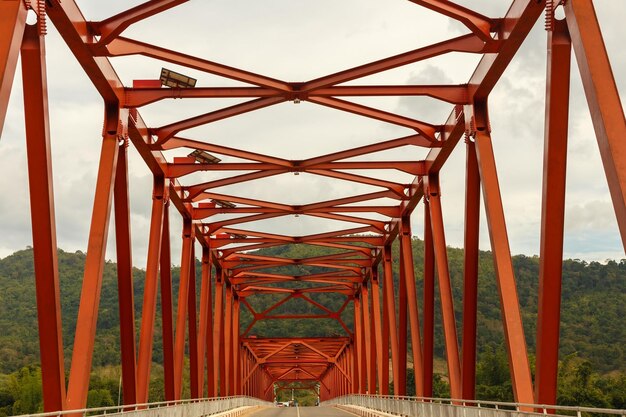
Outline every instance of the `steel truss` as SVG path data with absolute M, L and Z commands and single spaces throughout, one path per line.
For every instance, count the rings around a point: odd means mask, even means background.
M 485 205 L 516 403 L 555 404 L 565 187 L 570 51 L 573 46 L 586 93 L 623 243 L 626 239 L 626 130 L 621 104 L 591 0 L 565 0 L 565 21 L 556 20 L 553 12 L 559 1 L 514 0 L 505 16 L 493 19 L 446 0 L 411 0 L 466 25 L 468 34 L 301 83 L 287 82 L 120 36 L 127 27 L 185 2 L 181 0 L 151 0 L 99 22 L 86 21 L 74 0 L 0 1 L 0 130 L 4 121 L 18 56 L 22 57 L 28 163 L 45 410 L 80 409 L 86 406 L 109 221 L 112 207 L 115 218 L 124 399 L 127 404 L 147 402 L 159 286 L 161 296 L 166 398 L 175 401 L 181 396 L 185 349 L 188 342 L 192 397 L 245 394 L 272 400 L 274 385 L 290 382 L 319 383 L 322 400 L 350 393 L 389 393 L 389 354 L 396 396 L 406 394 L 407 348 L 410 336 L 417 396 L 432 397 L 435 270 L 438 285 L 452 398 L 474 399 L 476 342 L 478 232 L 481 193 Z M 488 96 L 545 8 L 548 50 L 544 175 L 536 380 L 532 381 L 513 271 L 488 115 Z M 50 19 L 104 100 L 105 111 L 102 147 L 68 388 L 65 387 L 45 63 L 46 19 Z M 304 101 L 414 130 L 412 135 L 302 160 L 285 159 L 181 136 L 186 130 L 288 101 Z M 446 250 L 439 172 L 463 136 L 466 153 L 465 249 L 462 344 L 459 348 Z M 127 145 L 134 146 L 154 175 L 151 222 L 139 341 L 135 340 Z M 216 193 L 214 189 L 287 173 L 304 173 L 375 187 L 376 192 L 299 205 L 253 199 L 244 195 Z M 468 83 L 460 85 L 342 85 L 347 82 L 454 51 L 483 56 Z M 128 88 L 117 76 L 109 57 L 141 55 L 245 83 L 247 87 L 162 88 L 157 80 L 143 80 Z M 147 126 L 137 109 L 150 103 L 175 98 L 244 98 L 248 101 L 161 126 Z M 345 97 L 376 97 L 381 96 L 426 96 L 451 104 L 451 114 L 440 126 L 348 101 Z M 260 319 L 335 319 L 345 331 L 345 337 L 273 339 L 250 337 L 250 330 Z M 244 223 L 299 214 L 353 224 L 351 228 L 302 236 L 247 230 Z M 424 295 L 420 323 L 411 246 L 410 217 L 420 202 L 424 207 Z M 183 218 L 181 269 L 177 308 L 173 315 L 169 215 L 172 204 Z M 298 259 L 262 255 L 251 250 L 294 244 L 314 245 L 332 249 L 326 256 Z M 425 160 L 378 161 L 376 152 L 402 147 L 428 148 Z M 167 150 L 207 151 L 237 162 L 211 163 L 192 157 L 166 158 Z M 316 315 L 272 314 L 276 309 L 297 298 L 322 311 Z M 340 312 L 316 302 L 313 294 L 331 292 L 346 297 Z M 410 174 L 414 180 L 405 184 L 377 178 L 363 170 L 385 170 Z M 283 298 L 265 311 L 254 311 L 249 298 L 279 293 Z M 292 265 L 321 268 L 326 272 L 296 276 L 273 271 Z M 185 177 L 202 170 L 220 173 L 219 180 L 191 184 Z M 201 244 L 201 290 L 197 304 L 194 243 Z M 242 306 L 254 317 L 247 329 L 239 331 Z M 354 328 L 347 327 L 341 315 L 349 304 L 354 311 Z M 393 287 L 392 262 L 399 262 L 401 274 L 398 288 Z M 27 9 L 35 10 L 39 23 L 26 26 Z M 393 259 L 391 245 L 397 241 L 400 247 L 398 259 Z

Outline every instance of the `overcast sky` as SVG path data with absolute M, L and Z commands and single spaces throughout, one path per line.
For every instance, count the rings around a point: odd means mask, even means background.
M 405 0 L 266 0 L 195 0 L 131 27 L 122 35 L 286 81 L 304 81 L 466 33 L 466 27 Z M 512 252 L 533 255 L 539 253 L 545 78 L 546 35 L 541 18 L 490 97 L 490 112 L 493 138 Z M 50 23 L 47 44 L 49 95 L 58 245 L 67 252 L 86 249 L 100 146 L 103 110 L 100 97 Z M 411 134 L 405 129 L 304 102 L 297 105 L 289 102 L 185 132 L 181 136 L 292 159 L 300 159 Z M 565 257 L 601 261 L 625 258 L 577 68 L 573 54 L 565 243 Z M 0 258 L 32 244 L 24 137 L 22 82 L 18 69 L 0 145 L 0 189 L 5 191 L 0 203 Z M 302 204 L 377 190 L 306 174 L 277 176 L 235 187 L 224 187 L 215 191 L 292 204 Z M 434 84 L 467 82 L 480 57 L 451 54 L 355 81 L 351 84 Z M 130 159 L 133 253 L 136 267 L 145 267 L 152 180 L 142 160 L 131 147 Z M 441 174 L 444 215 L 448 245 L 461 247 L 463 238 L 464 146 L 457 147 Z M 595 0 L 596 7 L 621 97 L 626 89 L 626 58 L 621 45 L 626 37 L 624 18 L 626 6 L 621 0 Z M 162 65 L 198 78 L 198 86 L 228 86 L 240 83 L 145 58 L 125 57 L 112 60 L 126 86 L 134 79 L 157 79 Z M 149 125 L 155 127 L 242 101 L 233 99 L 164 101 L 140 110 Z M 435 124 L 442 123 L 450 111 L 450 106 L 425 98 L 349 99 Z M 244 225 L 248 229 L 299 235 L 351 227 L 343 223 L 291 216 Z M 141 2 L 124 0 L 100 2 L 79 1 L 87 20 L 100 20 Z M 503 17 L 509 1 L 465 0 L 459 2 L 492 17 Z M 379 154 L 380 159 L 422 159 L 426 151 L 402 149 Z M 172 209 L 173 260 L 178 264 L 180 228 L 179 215 Z M 413 234 L 422 237 L 423 215 L 421 204 L 412 216 Z M 489 249 L 488 232 L 483 218 L 480 247 Z M 405 174 L 384 174 L 387 179 L 403 182 L 411 181 Z M 112 233 L 106 258 L 115 259 Z M 193 179 L 204 180 L 216 177 L 203 172 Z M 168 158 L 187 152 L 168 152 Z

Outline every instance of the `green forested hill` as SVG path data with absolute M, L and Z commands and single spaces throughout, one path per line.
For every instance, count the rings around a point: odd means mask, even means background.
M 594 371 L 604 373 L 615 371 L 626 372 L 626 260 L 604 264 L 568 260 L 564 262 L 561 348 L 563 357 L 573 353 L 591 362 Z M 0 260 L 0 373 L 8 373 L 38 362 L 38 348 L 32 250 L 26 249 Z M 481 354 L 489 354 L 502 344 L 502 328 L 500 320 L 499 300 L 490 252 L 482 252 L 480 256 L 479 307 L 479 347 Z M 116 264 L 109 262 L 105 268 L 102 292 L 94 366 L 102 366 L 119 363 L 118 309 L 116 291 Z M 69 365 L 85 255 L 81 252 L 71 253 L 59 251 L 59 262 L 66 364 Z M 534 353 L 539 263 L 537 257 L 515 256 L 514 262 L 529 351 Z M 304 336 L 342 334 L 342 328 L 333 320 L 302 320 L 288 322 L 269 320 L 257 324 L 250 333 L 263 336 L 298 335 Z M 450 248 L 448 252 L 458 321 L 461 322 L 462 274 L 463 257 L 461 250 Z M 268 249 L 264 253 L 297 258 L 320 255 L 325 249 L 303 245 Z M 289 303 L 275 312 L 320 313 L 316 307 L 298 300 Z M 136 318 L 139 323 L 144 271 L 136 269 L 135 275 Z M 422 241 L 415 239 L 414 253 L 419 292 L 422 288 Z M 312 298 L 334 310 L 338 310 L 345 298 L 329 294 L 320 294 Z M 249 302 L 257 311 L 267 307 L 275 297 L 250 297 Z M 436 311 L 437 329 L 436 354 L 441 358 L 444 353 L 439 316 Z M 352 312 L 349 308 L 342 314 L 347 325 L 352 326 Z M 160 362 L 161 354 L 157 336 L 156 340 L 154 360 Z M 299 270 L 281 269 L 282 273 L 300 274 L 306 271 L 301 266 Z M 250 317 L 243 308 L 242 327 L 249 323 Z M 174 269 L 174 291 L 179 271 Z M 158 316 L 156 334 L 160 333 Z M 394 265 L 396 280 L 398 267 Z

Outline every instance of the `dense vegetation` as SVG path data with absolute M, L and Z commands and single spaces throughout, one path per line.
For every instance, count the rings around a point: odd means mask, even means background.
M 564 404 L 584 404 L 625 408 L 626 385 L 626 329 L 623 318 L 626 314 L 626 259 L 619 262 L 609 261 L 605 264 L 567 259 L 564 263 L 562 305 L 560 402 Z M 0 260 L 0 414 L 17 414 L 38 411 L 41 406 L 40 381 L 32 250 L 26 249 Z M 479 335 L 478 394 L 481 398 L 512 399 L 504 350 L 499 302 L 491 254 L 483 251 L 480 255 L 479 308 Z M 118 402 L 119 364 L 119 341 L 116 272 L 116 265 L 109 261 L 105 267 L 89 401 L 91 406 L 114 404 Z M 59 266 L 66 370 L 69 366 L 85 256 L 82 252 L 70 253 L 59 251 Z M 534 352 L 539 262 L 536 257 L 515 256 L 514 263 L 529 352 Z M 336 321 L 328 319 L 289 321 L 271 320 L 258 322 L 250 332 L 260 336 L 307 336 L 340 335 L 345 332 Z M 461 250 L 449 248 L 449 262 L 458 323 L 461 323 L 462 274 L 463 256 Z M 265 253 L 297 258 L 324 254 L 324 249 L 303 245 L 267 249 Z M 274 315 L 286 312 L 316 314 L 322 311 L 298 298 L 275 310 Z M 311 297 L 317 302 L 335 311 L 339 310 L 346 298 L 331 294 L 318 294 Z M 422 241 L 415 239 L 413 244 L 418 291 L 422 290 Z M 247 300 L 255 310 L 262 311 L 277 300 L 277 296 L 256 296 Z M 162 375 L 162 367 L 154 366 L 151 400 L 158 400 L 163 397 L 158 388 Z M 142 300 L 144 271 L 135 269 L 135 299 Z M 436 324 L 436 355 L 443 359 L 444 351 L 440 319 Z M 315 268 L 293 267 L 280 269 L 280 273 L 297 274 L 323 271 Z M 438 366 L 438 389 L 441 394 L 446 393 L 445 367 Z M 341 317 L 348 327 L 352 326 L 352 311 L 348 305 Z M 158 336 L 155 340 L 154 362 L 160 363 L 162 355 Z M 243 308 L 242 329 L 251 321 L 251 315 Z M 139 322 L 141 302 L 136 301 L 136 317 Z M 178 270 L 174 267 L 174 289 L 176 293 Z M 398 267 L 395 263 L 394 273 L 397 284 Z M 155 332 L 160 333 L 160 318 Z

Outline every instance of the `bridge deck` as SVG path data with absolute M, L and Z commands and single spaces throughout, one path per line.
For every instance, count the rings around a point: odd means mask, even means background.
M 251 417 L 343 417 L 352 416 L 354 415 L 329 406 L 322 406 L 318 407 L 273 407 L 263 408 L 260 410 L 249 415 Z

